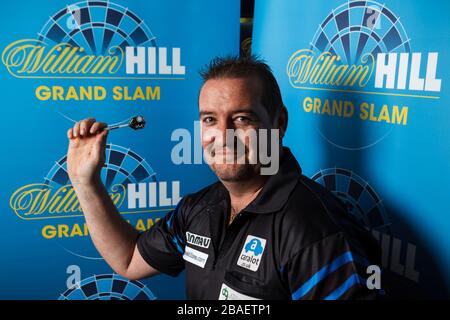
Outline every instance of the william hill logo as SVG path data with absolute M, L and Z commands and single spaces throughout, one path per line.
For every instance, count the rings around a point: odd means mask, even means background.
M 407 126 L 415 116 L 410 113 L 410 103 L 417 99 L 431 101 L 440 99 L 439 93 L 443 90 L 439 70 L 439 53 L 434 51 L 426 52 L 414 52 L 411 48 L 411 40 L 407 34 L 399 17 L 386 6 L 375 1 L 369 0 L 365 1 L 349 0 L 331 11 L 319 25 L 308 48 L 301 48 L 290 54 L 286 66 L 286 72 L 290 85 L 294 88 L 308 93 L 302 97 L 301 106 L 304 112 L 321 117 L 327 123 L 318 129 L 321 136 L 332 145 L 347 150 L 359 150 L 372 146 L 386 138 L 390 131 L 384 124 L 399 126 Z M 357 134 L 341 135 L 330 134 L 336 130 L 343 132 L 354 132 L 360 121 L 379 124 L 371 127 L 375 134 L 371 137 L 363 137 Z M 322 128 L 333 128 L 324 133 Z
M 111 77 L 144 75 L 179 78 L 186 74 L 185 67 L 182 63 L 181 48 L 177 47 L 170 48 L 157 46 L 156 39 L 144 21 L 129 9 L 108 1 L 99 1 L 91 2 L 85 1 L 70 5 L 56 13 L 50 18 L 39 33 L 38 39 L 18 39 L 4 48 L 1 59 L 3 64 L 12 76 L 22 78 L 58 78 L 63 77 L 78 78 Z
M 401 94 L 406 91 L 441 92 L 441 81 L 438 77 L 438 66 L 439 52 L 411 52 L 410 41 L 398 17 L 387 7 L 375 1 L 344 1 L 346 2 L 334 10 L 322 21 L 313 38 L 310 48 L 301 49 L 293 53 L 288 60 L 286 72 L 292 87 L 300 89 L 320 88 L 327 89 L 344 89 L 354 93 L 368 91 L 388 92 L 394 90 Z
M 295 88 L 300 88 L 304 85 L 314 85 L 336 87 L 344 87 L 361 89 L 366 87 L 372 79 L 374 89 L 388 89 L 441 92 L 441 80 L 436 78 L 438 59 L 438 52 L 428 53 L 426 59 L 422 59 L 422 53 L 388 53 L 379 53 L 375 56 L 369 53 L 362 56 L 357 64 L 343 64 L 341 56 L 326 52 L 317 55 L 313 50 L 303 49 L 294 53 L 288 61 L 287 72 L 291 85 Z M 420 71 L 426 69 L 425 77 L 421 79 Z

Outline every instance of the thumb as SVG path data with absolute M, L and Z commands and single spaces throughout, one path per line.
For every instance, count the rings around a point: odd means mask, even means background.
M 108 130 L 104 130 L 97 134 L 95 138 L 94 148 L 95 154 L 99 155 L 101 159 L 103 159 L 105 154 L 106 142 L 107 140 Z

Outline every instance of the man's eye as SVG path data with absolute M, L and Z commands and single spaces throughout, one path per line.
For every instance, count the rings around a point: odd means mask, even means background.
M 251 120 L 250 118 L 243 116 L 239 116 L 235 118 L 235 122 L 236 120 L 237 122 L 245 124 L 250 122 Z
M 212 117 L 205 117 L 204 119 L 203 117 L 203 122 L 207 124 L 209 124 L 213 122 L 214 120 L 214 118 Z

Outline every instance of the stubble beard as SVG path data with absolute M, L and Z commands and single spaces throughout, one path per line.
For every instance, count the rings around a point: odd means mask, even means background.
M 229 182 L 233 182 L 246 181 L 258 175 L 259 169 L 259 165 L 245 164 L 212 164 L 210 167 L 219 179 L 223 181 Z

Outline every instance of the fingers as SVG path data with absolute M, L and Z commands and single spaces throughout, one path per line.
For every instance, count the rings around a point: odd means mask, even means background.
M 92 135 L 103 130 L 103 129 L 107 127 L 107 124 L 102 122 L 96 122 L 95 118 L 87 118 L 76 123 L 73 128 L 69 129 L 67 133 L 68 138 L 71 139 L 79 137 L 86 137 L 90 135 Z
M 101 131 L 108 126 L 106 125 L 108 124 L 101 122 L 95 122 L 91 127 L 89 133 L 92 134 L 96 133 L 97 132 Z
M 79 131 L 80 129 L 80 136 L 87 136 L 89 133 L 89 131 L 93 123 L 95 123 L 95 119 L 93 118 L 90 118 L 80 121 Z
M 79 136 L 80 128 L 80 122 L 78 122 L 74 125 L 73 130 L 73 137 L 75 138 Z

